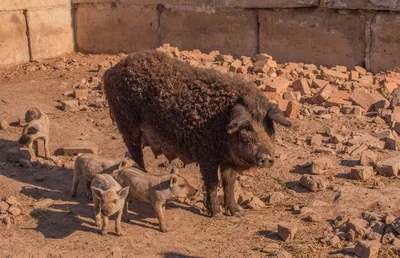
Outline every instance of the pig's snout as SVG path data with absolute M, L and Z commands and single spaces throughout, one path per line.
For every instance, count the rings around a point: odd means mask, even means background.
M 108 216 L 110 214 L 110 210 L 108 208 L 104 207 L 101 208 L 101 212 L 104 216 Z
M 29 138 L 24 135 L 20 137 L 18 141 L 19 144 L 27 144 L 29 140 Z
M 257 158 L 257 166 L 261 168 L 270 167 L 274 164 L 274 160 L 270 155 L 266 155 L 264 154 L 262 155 Z

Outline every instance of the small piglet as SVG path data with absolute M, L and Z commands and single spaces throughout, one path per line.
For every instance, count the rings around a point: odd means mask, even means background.
M 94 212 L 95 217 L 96 225 L 100 227 L 102 218 L 103 222 L 101 231 L 102 235 L 107 235 L 108 218 L 112 215 L 117 213 L 115 220 L 115 230 L 117 235 L 122 236 L 121 227 L 121 219 L 122 217 L 124 204 L 129 192 L 129 187 L 122 188 L 118 183 L 111 175 L 105 174 L 99 174 L 94 177 L 91 183 L 91 188 L 93 196 Z
M 96 175 L 100 173 L 110 174 L 116 169 L 117 169 L 119 164 L 124 161 L 125 166 L 137 166 L 135 162 L 129 158 L 125 157 L 124 159 L 110 159 L 87 153 L 85 154 L 79 154 L 76 159 L 74 165 L 74 175 L 72 184 L 71 193 L 72 197 L 76 197 L 78 184 L 83 178 L 85 182 L 85 189 L 89 200 L 93 199 L 92 198 L 90 187 L 91 182 Z
M 160 228 L 162 232 L 166 232 L 165 211 L 165 206 L 166 202 L 179 198 L 189 198 L 195 196 L 198 191 L 188 183 L 185 178 L 178 174 L 178 170 L 174 167 L 172 169 L 170 174 L 161 176 L 151 175 L 140 170 L 134 167 L 125 167 L 122 161 L 119 169 L 114 172 L 114 176 L 118 182 L 123 187 L 129 186 L 129 195 L 126 200 L 124 211 L 124 216 L 128 216 L 128 206 L 129 198 L 151 203 L 154 209 L 160 224 Z

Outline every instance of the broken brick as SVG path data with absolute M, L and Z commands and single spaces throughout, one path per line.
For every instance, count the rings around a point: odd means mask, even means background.
M 386 97 L 387 97 L 397 88 L 398 88 L 397 84 L 395 83 L 390 82 L 387 82 L 383 83 L 382 87 L 379 89 L 382 95 Z
M 399 140 L 392 137 L 388 137 L 386 140 L 385 144 L 385 148 L 391 150 L 396 150 L 394 151 L 400 150 L 400 142 Z
M 282 112 L 286 112 L 289 102 L 288 100 L 279 100 L 278 102 L 278 106 L 279 108 Z
M 360 164 L 363 166 L 375 166 L 377 161 L 377 155 L 374 151 L 368 150 L 366 150 L 362 152 L 360 159 Z
M 329 158 L 322 156 L 323 157 L 319 157 L 314 160 L 313 161 L 311 165 L 311 172 L 314 174 L 318 174 L 316 175 L 322 174 L 324 173 L 326 169 L 328 169 L 332 166 L 332 162 Z
M 287 106 L 287 107 L 285 115 L 290 118 L 296 118 L 298 116 L 300 109 L 300 104 L 296 101 L 290 101 Z
M 365 180 L 363 181 L 370 179 L 374 174 L 373 167 L 371 166 L 355 166 L 355 167 L 351 169 L 351 171 L 349 175 L 350 178 L 358 180 Z
M 328 186 L 328 184 L 326 180 L 322 177 L 318 175 L 305 175 L 300 178 L 299 183 L 303 186 L 310 190 L 310 191 L 315 192 L 325 190 Z
M 359 240 L 355 248 L 355 253 L 357 257 L 362 258 L 378 258 L 379 250 L 381 246 L 381 244 L 379 241 L 371 240 L 361 240 L 360 242 Z
M 263 93 L 265 97 L 269 100 L 280 101 L 282 98 L 280 94 L 275 92 L 265 92 Z
M 278 226 L 278 234 L 281 239 L 286 242 L 289 242 L 293 240 L 295 235 L 297 232 L 298 228 L 296 223 L 279 223 Z
M 355 81 L 357 81 L 359 78 L 359 72 L 355 71 L 351 71 L 350 74 L 350 80 Z
M 229 68 L 229 71 L 232 72 L 236 72 L 242 65 L 242 61 L 241 61 L 237 59 L 236 60 L 232 62 Z
M 366 75 L 367 71 L 365 68 L 359 66 L 355 66 L 355 70 L 361 75 Z
M 319 89 L 325 87 L 329 82 L 325 80 L 317 79 L 313 79 L 312 82 L 312 84 L 311 84 L 313 88 L 315 88 Z
M 66 100 L 61 102 L 62 106 L 62 110 L 67 111 L 74 111 L 78 110 L 78 108 L 79 104 L 77 100 Z
M 306 78 L 301 78 L 296 81 L 292 83 L 291 88 L 293 88 L 294 91 L 298 91 L 302 93 L 300 94 L 311 95 L 311 91 L 310 86 Z
M 351 94 L 350 98 L 353 102 L 363 108 L 367 111 L 370 111 L 374 104 L 375 104 L 375 100 L 367 93 L 364 91 L 360 90 L 356 90 Z
M 287 89 L 289 85 L 290 82 L 286 79 L 281 77 L 277 77 L 271 82 L 267 83 L 266 87 L 266 91 L 280 93 L 280 94 L 284 93 Z
M 77 99 L 82 100 L 86 100 L 88 96 L 88 94 L 89 94 L 87 89 L 76 89 L 74 92 L 74 97 Z
M 315 104 L 320 104 L 328 100 L 330 96 L 334 90 L 334 88 L 329 84 L 326 85 L 326 86 L 322 88 L 319 92 L 316 93 L 312 99 L 312 102 Z
M 381 175 L 390 177 L 393 176 L 397 176 L 400 169 L 400 157 L 393 157 L 377 163 L 377 167 L 376 169 L 377 173 Z
M 329 69 L 322 69 L 322 74 L 325 79 L 330 82 L 335 82 L 337 79 L 342 80 L 348 80 L 349 78 L 348 74 L 333 70 Z
M 321 146 L 322 144 L 323 136 L 319 134 L 315 134 L 311 139 L 311 145 Z
M 394 136 L 394 134 L 393 134 L 391 129 L 387 129 L 380 131 L 375 134 L 374 137 L 380 140 L 386 141 L 387 138 L 393 138 Z
M 340 90 L 336 90 L 331 93 L 330 98 L 336 98 L 346 100 L 350 100 L 350 93 L 346 92 L 348 91 Z

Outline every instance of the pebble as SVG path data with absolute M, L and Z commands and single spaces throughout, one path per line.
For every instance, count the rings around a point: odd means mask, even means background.
M 286 242 L 289 242 L 293 240 L 298 230 L 298 227 L 296 223 L 285 223 L 283 222 L 278 224 L 278 234 L 281 239 Z

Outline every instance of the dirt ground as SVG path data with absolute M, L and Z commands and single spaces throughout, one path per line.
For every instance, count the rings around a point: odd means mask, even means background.
M 287 199 L 258 211 L 245 209 L 243 218 L 228 217 L 224 220 L 214 220 L 206 216 L 197 208 L 184 203 L 170 203 L 166 210 L 169 232 L 161 233 L 151 206 L 145 203 L 131 203 L 130 223 L 122 223 L 124 236 L 119 237 L 114 234 L 114 221 L 110 222 L 109 235 L 101 237 L 93 219 L 93 206 L 85 197 L 82 184 L 78 189 L 78 197 L 74 199 L 70 195 L 73 170 L 64 168 L 61 164 L 70 161 L 73 157 L 59 157 L 61 165 L 49 164 L 36 165 L 31 168 L 24 168 L 6 161 L 5 154 L 9 148 L 16 146 L 22 130 L 16 122 L 30 107 L 38 107 L 47 112 L 51 122 L 50 147 L 52 152 L 73 140 L 83 139 L 95 142 L 99 148 L 99 155 L 112 158 L 123 157 L 126 148 L 117 129 L 112 123 L 107 108 L 95 108 L 74 112 L 66 112 L 59 109 L 59 100 L 68 98 L 62 95 L 89 77 L 96 76 L 97 64 L 106 60 L 117 61 L 120 56 L 74 54 L 65 57 L 0 70 L 0 119 L 5 119 L 12 124 L 7 131 L 0 130 L 0 200 L 13 194 L 23 206 L 23 214 L 14 218 L 10 229 L 0 222 L 0 257 L 212 257 L 265 257 L 271 254 L 270 250 L 271 244 L 278 244 L 294 257 L 354 257 L 341 251 L 354 243 L 343 241 L 335 247 L 322 244 L 320 239 L 334 234 L 332 223 L 338 215 L 347 218 L 359 218 L 364 210 L 400 217 L 400 179 L 376 176 L 365 182 L 352 180 L 347 177 L 353 157 L 322 152 L 307 144 L 310 137 L 329 128 L 339 130 L 346 126 L 348 133 L 355 132 L 371 134 L 388 126 L 373 123 L 372 118 L 347 115 L 333 115 L 332 119 L 308 118 L 294 120 L 294 126 L 289 129 L 278 127 L 277 151 L 278 159 L 272 168 L 251 171 L 244 182 L 240 182 L 243 188 L 262 199 L 271 193 L 282 191 Z M 321 155 L 330 157 L 335 163 L 324 175 L 329 184 L 328 190 L 319 192 L 310 192 L 299 185 L 298 180 L 307 170 L 299 166 Z M 168 173 L 172 166 L 162 157 L 155 159 L 150 150 L 145 148 L 145 160 L 149 173 Z M 299 228 L 293 241 L 285 243 L 277 236 L 277 225 L 281 222 L 296 222 Z M 323 218 L 318 222 L 309 222 L 304 219 L 304 215 L 293 212 L 293 205 L 307 206 Z M 191 165 L 179 170 L 194 185 L 199 188 L 202 184 L 198 167 Z M 379 257 L 397 257 L 391 245 L 383 245 Z M 379 150 L 379 160 L 399 155 L 397 151 Z M 38 180 L 38 173 L 43 177 Z

